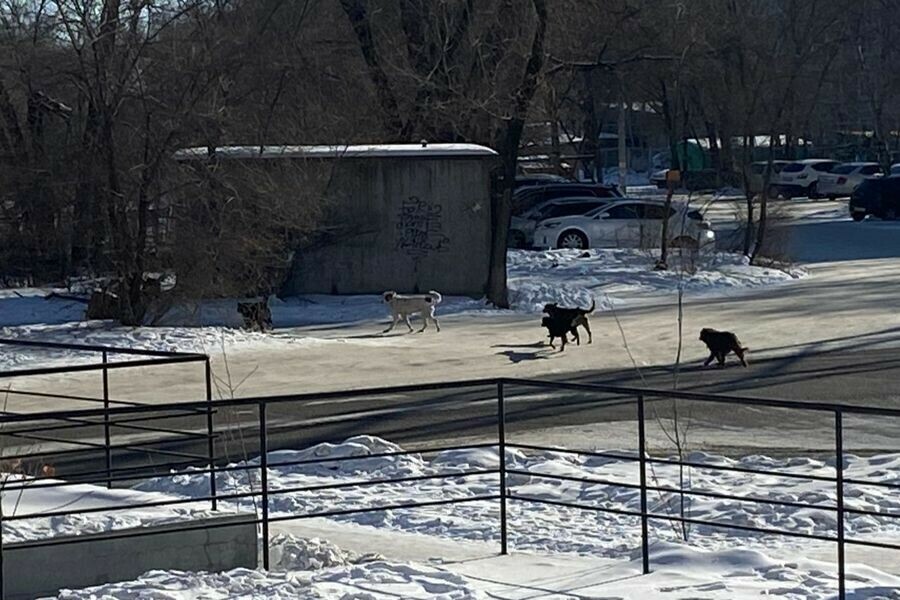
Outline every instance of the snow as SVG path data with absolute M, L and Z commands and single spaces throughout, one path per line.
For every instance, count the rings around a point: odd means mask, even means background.
M 762 594 L 801 599 L 833 598 L 836 582 L 835 564 L 810 558 L 814 542 L 692 525 L 688 545 L 668 525 L 651 519 L 651 576 L 640 576 L 639 524 L 635 518 L 513 501 L 509 505 L 511 556 L 496 556 L 499 531 L 497 501 L 340 516 L 310 524 L 306 520 L 275 524 L 271 545 L 271 571 L 237 569 L 220 574 L 154 570 L 133 581 L 112 583 L 82 591 L 62 591 L 59 598 L 158 597 L 186 599 L 243 597 L 250 598 L 531 598 L 537 590 L 552 598 L 610 597 L 633 598 L 660 597 L 721 599 Z M 374 454 L 402 451 L 401 447 L 376 437 L 356 435 L 345 442 L 269 453 L 271 489 L 495 468 L 498 463 L 496 449 L 453 450 L 427 457 L 417 454 L 369 457 Z M 550 451 L 508 450 L 508 465 L 532 474 L 509 476 L 511 494 L 613 508 L 638 509 L 638 492 L 605 484 L 552 480 L 539 476 L 548 474 L 635 482 L 636 463 Z M 271 495 L 270 514 L 274 517 L 358 506 L 497 494 L 497 474 L 416 482 L 415 486 L 400 483 Z M 823 511 L 696 497 L 689 509 L 691 518 L 834 535 L 833 514 Z M 781 502 L 832 503 L 834 484 L 694 468 L 688 484 L 694 489 L 745 495 Z M 696 452 L 686 458 L 698 463 L 772 469 L 789 473 L 834 476 L 833 463 L 810 458 L 775 459 L 760 455 L 733 459 Z M 850 564 L 847 583 L 855 598 L 899 598 L 900 578 L 864 565 Z M 900 483 L 900 454 L 867 457 L 847 456 L 846 477 Z M 143 482 L 131 493 L 186 497 L 206 492 L 205 477 L 185 471 Z M 900 537 L 900 525 L 888 520 L 848 515 L 848 536 L 897 542 Z M 900 501 L 882 488 L 848 486 L 847 506 L 896 513 Z M 241 471 L 218 474 L 222 493 L 245 491 L 257 476 Z M 673 485 L 678 480 L 675 469 L 656 464 L 650 484 Z M 650 510 L 659 514 L 674 509 L 673 499 L 650 492 Z M 335 533 L 342 545 L 314 536 L 296 535 L 305 529 Z M 313 464 L 278 466 L 279 462 L 327 459 Z M 461 558 L 466 548 L 475 551 L 476 558 Z M 258 458 L 241 464 L 259 466 Z
M 374 496 L 384 505 L 430 500 L 475 498 L 499 493 L 497 474 L 462 475 L 466 471 L 499 468 L 496 449 L 446 451 L 429 458 L 417 454 L 370 458 L 366 455 L 403 451 L 399 446 L 372 436 L 355 436 L 338 445 L 322 444 L 300 451 L 281 451 L 269 453 L 271 489 L 297 488 L 333 483 L 460 473 L 459 477 L 425 480 L 417 483 L 375 484 L 357 488 L 276 494 L 269 500 L 272 515 L 311 514 L 327 511 L 338 505 L 345 509 L 371 506 Z M 691 489 L 740 495 L 772 502 L 759 504 L 699 496 L 689 498 L 689 516 L 702 520 L 819 535 L 836 535 L 834 511 L 783 506 L 779 502 L 835 506 L 834 483 L 693 467 L 688 484 Z M 634 485 L 638 482 L 637 462 L 546 451 L 528 452 L 508 449 L 507 467 L 530 472 L 529 476 L 511 475 L 508 484 L 511 494 L 532 498 L 638 512 L 640 495 L 637 489 L 543 478 L 539 475 L 602 479 Z M 575 508 L 515 502 L 510 505 L 512 545 L 521 550 L 614 557 L 640 546 L 635 517 L 600 513 L 587 514 Z M 498 503 L 478 500 L 471 503 L 339 516 L 334 520 L 467 540 L 498 540 Z M 691 462 L 834 478 L 834 463 L 811 458 L 775 459 L 758 454 L 734 459 L 694 451 L 685 458 Z M 692 525 L 690 537 L 693 545 L 708 550 L 722 550 L 740 539 L 742 545 L 763 548 L 801 547 L 807 542 L 701 525 Z M 845 475 L 848 479 L 900 484 L 900 455 L 846 456 Z M 208 491 L 207 477 L 184 472 L 143 482 L 136 489 L 186 498 L 204 496 Z M 889 488 L 847 484 L 845 507 L 900 513 L 900 500 Z M 851 514 L 847 515 L 847 537 L 900 541 L 900 520 Z M 226 494 L 247 492 L 259 482 L 255 469 L 218 473 L 218 489 Z M 656 487 L 678 487 L 678 470 L 670 465 L 652 465 L 649 482 Z M 653 492 L 650 497 L 651 513 L 672 515 L 676 509 L 678 494 Z M 655 539 L 677 541 L 676 531 L 667 520 L 653 520 L 651 528 Z M 277 463 L 355 457 L 350 460 L 278 467 Z M 258 458 L 240 465 L 258 467 Z M 252 501 L 236 507 L 252 511 Z M 576 529 L 565 524 L 580 521 Z
M 496 156 L 497 152 L 490 148 L 476 144 L 456 143 L 429 143 L 425 145 L 419 144 L 379 144 L 357 145 L 296 145 L 274 146 L 232 146 L 216 147 L 215 152 L 218 157 L 232 159 L 311 158 L 360 158 L 462 156 Z M 209 152 L 207 147 L 194 147 L 179 150 L 173 155 L 176 160 L 204 159 L 208 157 Z
M 650 186 L 650 181 L 648 174 L 644 172 L 639 172 L 629 169 L 626 173 L 626 185 L 628 189 L 638 186 Z M 608 184 L 619 185 L 620 181 L 620 175 L 618 167 L 610 167 L 603 170 L 603 182 Z
M 3 517 L 30 517 L 20 520 L 4 521 L 2 528 L 3 542 L 8 543 L 62 536 L 81 535 L 200 519 L 223 514 L 209 512 L 209 502 L 193 502 L 167 506 L 133 509 L 128 506 L 158 502 L 172 502 L 178 498 L 162 493 L 120 489 L 108 489 L 88 484 L 78 484 L 53 487 L 49 485 L 63 482 L 56 479 L 41 479 L 39 484 L 30 478 L 19 475 L 3 474 L 0 483 L 5 490 L 2 494 Z M 59 511 L 77 511 L 112 507 L 127 507 L 122 510 L 112 510 L 62 516 L 43 517 L 40 515 Z M 8 489 L 24 484 L 24 489 Z

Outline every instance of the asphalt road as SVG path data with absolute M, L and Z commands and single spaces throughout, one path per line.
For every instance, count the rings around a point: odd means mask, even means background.
M 267 417 L 269 449 L 300 448 L 323 442 L 339 442 L 353 435 L 375 435 L 411 448 L 497 440 L 497 386 L 480 387 L 353 398 L 289 402 L 269 405 Z M 900 408 L 900 353 L 893 351 L 837 351 L 757 361 L 747 369 L 732 361 L 723 369 L 686 365 L 678 373 L 678 390 L 810 402 L 826 402 Z M 632 396 L 513 386 L 505 389 L 508 438 L 528 443 L 547 443 L 548 431 L 576 430 L 573 440 L 580 447 L 636 447 L 636 407 Z M 681 419 L 689 418 L 692 443 L 704 450 L 737 454 L 760 448 L 770 454 L 796 455 L 800 449 L 821 453 L 833 447 L 833 414 L 743 407 L 738 404 L 713 404 L 681 401 Z M 258 452 L 258 411 L 256 405 L 222 410 L 215 415 L 216 430 L 222 433 L 215 450 L 221 464 Z M 593 371 L 542 379 L 664 390 L 671 389 L 676 378 L 672 368 L 652 368 L 641 371 Z M 900 451 L 900 419 L 869 418 L 854 420 L 848 417 L 845 436 L 852 451 L 852 438 L 869 452 Z M 103 453 L 94 452 L 68 456 L 47 457 L 61 475 L 103 468 Z M 113 463 L 118 467 L 155 465 L 165 471 L 165 464 L 179 458 L 132 449 L 116 450 Z M 204 415 L 143 423 L 187 431 L 206 431 Z M 206 455 L 205 441 L 198 439 L 150 445 L 159 450 Z M 102 442 L 102 427 L 54 432 L 53 437 Z M 138 445 L 151 434 L 136 430 L 113 429 L 113 444 Z M 671 401 L 648 403 L 648 420 L 667 420 L 671 415 Z M 34 450 L 27 440 L 19 440 L 19 448 Z M 61 445 L 42 443 L 41 450 Z M 8 439 L 6 453 L 13 451 Z M 658 435 L 655 444 L 666 442 Z

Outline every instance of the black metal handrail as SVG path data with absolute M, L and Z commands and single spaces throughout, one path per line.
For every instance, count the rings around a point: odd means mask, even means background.
M 847 414 L 900 418 L 899 409 L 728 396 L 663 390 L 650 390 L 601 385 L 506 378 L 483 379 L 256 398 L 211 399 L 209 358 L 203 358 L 206 365 L 207 401 L 32 413 L 0 415 L 0 436 L 16 432 L 1 429 L 13 424 L 33 424 L 24 431 L 40 435 L 40 423 L 61 423 L 113 427 L 118 423 L 138 423 L 143 415 L 150 419 L 189 414 L 207 417 L 207 436 L 173 429 L 209 440 L 208 457 L 172 451 L 174 455 L 206 462 L 190 472 L 210 479 L 210 493 L 206 496 L 156 502 L 3 517 L 1 521 L 9 521 L 193 503 L 228 501 L 259 500 L 260 513 L 253 522 L 261 526 L 264 569 L 269 567 L 269 525 L 276 522 L 368 512 L 484 501 L 499 501 L 500 552 L 508 553 L 508 502 L 552 505 L 640 518 L 643 573 L 650 573 L 650 521 L 667 521 L 836 543 L 840 599 L 846 597 L 845 546 L 852 545 L 900 550 L 899 544 L 848 537 L 844 525 L 846 514 L 872 515 L 882 518 L 900 518 L 900 514 L 844 506 L 846 485 L 896 488 L 900 485 L 844 477 L 843 417 Z M 496 439 L 465 445 L 443 445 L 357 456 L 319 457 L 269 462 L 269 406 L 291 403 L 456 390 L 480 390 L 496 399 Z M 649 455 L 645 426 L 647 402 L 678 400 L 832 413 L 836 461 L 834 476 L 720 464 Z M 510 388 L 589 392 L 617 397 L 596 399 L 599 406 L 618 407 L 633 403 L 638 424 L 636 453 L 590 451 L 507 441 L 506 418 Z M 383 457 L 425 454 L 473 448 L 498 448 L 497 468 L 477 468 L 425 475 L 363 479 L 277 489 L 269 486 L 268 475 L 274 469 L 325 463 L 332 464 Z M 479 476 L 498 477 L 498 492 L 468 497 L 431 499 L 348 508 L 339 505 L 330 510 L 270 515 L 270 499 L 279 495 L 454 478 L 465 478 Z M 734 524 L 676 514 L 662 514 L 649 508 L 648 492 L 714 498 L 744 503 L 767 504 L 830 512 L 836 514 L 836 534 L 830 534 Z M 658 483 L 648 484 L 647 471 L 653 464 L 798 479 L 834 485 L 835 503 L 821 504 L 772 499 Z M 581 477 L 533 472 L 507 463 L 507 450 L 568 453 L 631 463 L 637 467 L 637 483 L 598 477 Z M 509 476 L 526 476 L 626 488 L 640 491 L 640 509 L 530 497 L 510 488 Z M 259 461 L 217 466 L 212 444 L 217 436 L 212 417 L 217 410 L 233 407 L 255 408 L 256 439 Z M 94 470 L 95 478 L 83 476 L 74 481 L 59 482 L 49 475 L 29 479 L 29 484 L 12 482 L 4 489 L 11 490 L 133 480 L 140 474 L 132 468 L 115 468 L 107 459 L 107 470 Z M 216 491 L 215 474 L 242 471 L 259 473 L 258 484 L 245 492 L 221 494 Z M 107 434 L 103 444 L 91 442 L 85 451 L 124 449 L 146 452 L 146 445 L 113 443 Z M 72 542 L 72 538 L 52 539 L 26 542 L 27 548 Z M 353 411 L 328 413 L 333 419 L 358 414 Z M 150 529 L 122 535 L 128 537 L 156 534 Z M 22 458 L 47 454 L 40 452 L 15 455 Z M 157 463 L 157 469 L 185 463 Z M 152 428 L 147 433 L 161 433 L 162 428 Z M 4 551 L 0 536 L 0 562 Z

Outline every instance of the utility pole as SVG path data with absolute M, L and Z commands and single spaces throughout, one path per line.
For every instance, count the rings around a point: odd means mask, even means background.
M 620 98 L 618 120 L 618 158 L 619 180 L 619 187 L 623 195 L 627 195 L 627 179 L 628 163 L 627 150 L 626 127 L 626 107 L 624 89 L 624 84 L 620 76 Z

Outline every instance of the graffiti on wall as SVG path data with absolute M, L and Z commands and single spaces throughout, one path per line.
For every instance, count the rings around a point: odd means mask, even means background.
M 434 252 L 446 252 L 449 248 L 449 237 L 443 233 L 442 208 L 441 203 L 429 203 L 415 196 L 411 196 L 402 202 L 398 214 L 396 229 L 397 240 L 396 248 L 414 259 L 423 258 Z

